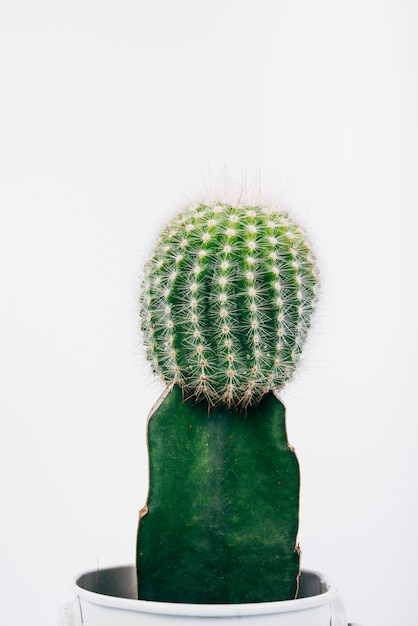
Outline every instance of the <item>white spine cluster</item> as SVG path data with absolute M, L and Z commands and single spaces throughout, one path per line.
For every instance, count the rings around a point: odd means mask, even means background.
M 288 214 L 257 206 L 234 206 L 217 202 L 210 205 L 202 204 L 186 209 L 163 231 L 154 253 L 147 265 L 141 298 L 141 318 L 147 352 L 155 371 L 161 374 L 167 382 L 176 382 L 199 399 L 205 397 L 210 404 L 224 403 L 228 406 L 246 406 L 257 401 L 268 391 L 281 388 L 292 375 L 297 364 L 315 305 L 318 278 L 314 256 L 303 232 Z

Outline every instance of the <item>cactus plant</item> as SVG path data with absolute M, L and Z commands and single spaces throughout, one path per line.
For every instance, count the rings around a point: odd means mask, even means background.
M 276 394 L 294 374 L 315 306 L 318 278 L 315 259 L 304 232 L 287 213 L 263 206 L 234 205 L 220 202 L 197 204 L 182 211 L 165 228 L 146 267 L 140 302 L 141 321 L 147 355 L 155 371 L 169 386 L 148 422 L 148 443 L 150 459 L 150 484 L 147 503 L 141 512 L 137 545 L 138 595 L 143 599 L 182 602 L 255 602 L 295 598 L 297 591 L 299 571 L 299 549 L 297 545 L 299 495 L 299 466 L 294 452 L 287 442 L 284 407 Z

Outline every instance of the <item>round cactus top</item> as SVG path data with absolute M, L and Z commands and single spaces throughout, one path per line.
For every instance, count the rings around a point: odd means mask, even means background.
M 303 231 L 288 214 L 261 206 L 234 206 L 224 203 L 201 204 L 187 208 L 175 217 L 161 233 L 153 254 L 146 266 L 140 301 L 141 321 L 147 355 L 154 369 L 166 382 L 179 384 L 189 394 L 199 399 L 205 398 L 212 405 L 223 403 L 230 407 L 242 407 L 258 402 L 267 391 L 280 389 L 292 375 L 298 362 L 315 305 L 318 276 L 315 259 Z

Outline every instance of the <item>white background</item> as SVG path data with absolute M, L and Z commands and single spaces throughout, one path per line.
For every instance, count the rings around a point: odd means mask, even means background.
M 287 406 L 289 438 L 297 450 L 302 470 L 300 542 L 304 567 L 325 571 L 345 598 L 349 619 L 373 626 L 415 623 L 417 539 L 416 278 L 418 127 L 418 6 L 415 1 L 255 0 L 75 0 L 63 2 L 4 1 L 0 7 L 0 303 L 0 414 L 0 625 L 56 626 L 61 605 L 72 599 L 71 578 L 83 570 L 134 561 L 137 514 L 145 502 L 147 463 L 144 434 L 147 412 L 160 392 L 141 356 L 136 305 L 141 266 L 164 220 L 184 201 L 217 181 L 224 168 L 274 194 L 308 227 L 320 261 L 323 285 L 321 304 L 302 372 L 282 395 Z

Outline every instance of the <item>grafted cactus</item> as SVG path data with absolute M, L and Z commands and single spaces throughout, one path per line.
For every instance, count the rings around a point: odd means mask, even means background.
M 141 303 L 142 327 L 149 358 L 155 370 L 168 382 L 177 383 L 197 399 L 204 397 L 211 405 L 224 404 L 229 407 L 244 406 L 257 402 L 267 391 L 280 389 L 292 375 L 297 364 L 315 303 L 316 269 L 310 246 L 303 232 L 287 213 L 277 212 L 258 206 L 235 207 L 217 203 L 187 209 L 171 222 L 163 232 L 147 267 Z
M 146 267 L 140 306 L 146 349 L 154 369 L 169 385 L 148 423 L 148 443 L 150 459 L 150 484 L 147 503 L 141 512 L 137 548 L 138 597 L 146 600 L 201 603 L 232 603 L 294 599 L 298 589 L 299 553 L 297 542 L 299 499 L 299 467 L 294 451 L 288 444 L 285 425 L 285 410 L 276 393 L 292 375 L 297 365 L 315 304 L 317 277 L 315 260 L 302 229 L 287 214 L 261 206 L 232 206 L 226 203 L 202 204 L 187 208 L 166 226 Z

